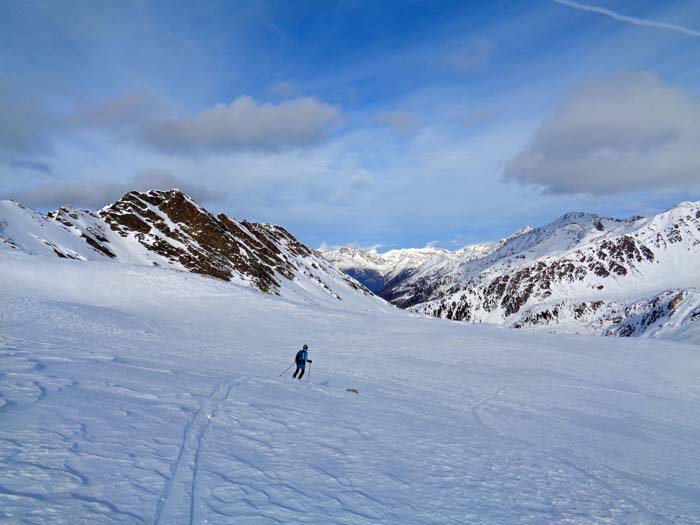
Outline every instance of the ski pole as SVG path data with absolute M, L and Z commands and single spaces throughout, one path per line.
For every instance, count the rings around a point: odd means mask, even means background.
M 307 379 L 310 379 L 310 372 L 311 364 L 309 361 L 308 366 L 309 364 L 309 370 L 308 372 Z
M 294 366 L 295 363 L 293 363 L 288 367 L 283 371 L 283 372 L 279 374 L 279 378 L 280 377 L 286 373 L 292 366 Z

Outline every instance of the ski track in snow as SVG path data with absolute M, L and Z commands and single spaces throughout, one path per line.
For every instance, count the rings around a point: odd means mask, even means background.
M 498 389 L 493 393 L 481 400 L 471 406 L 470 409 L 473 416 L 477 423 L 486 429 L 491 430 L 483 421 L 479 414 L 479 409 L 486 405 L 495 399 L 500 393 L 504 391 L 507 387 L 503 386 Z
M 171 474 L 165 485 L 162 493 L 159 499 L 154 521 L 155 525 L 163 523 L 170 523 L 173 518 L 168 513 L 167 506 L 172 495 L 174 483 L 184 483 L 183 478 L 189 477 L 189 491 L 187 495 L 189 502 L 189 516 L 188 523 L 194 523 L 197 491 L 197 478 L 202 450 L 206 434 L 212 419 L 218 410 L 219 404 L 227 399 L 235 385 L 233 382 L 222 382 L 217 385 L 209 396 L 201 402 L 198 410 L 184 428 L 182 442 L 179 449 L 177 458 L 171 469 Z M 189 476 L 182 471 L 186 469 L 190 470 Z M 165 511 L 166 521 L 162 521 Z
M 159 282 L 148 288 L 149 269 L 109 267 L 112 272 L 125 272 L 117 299 L 93 298 L 98 282 L 81 283 L 72 297 L 4 278 L 0 267 L 0 524 L 273 524 L 528 524 L 656 524 L 695 525 L 700 514 L 700 356 L 695 347 L 670 342 L 539 335 L 411 317 L 398 312 L 331 311 L 242 291 L 238 288 L 180 274 L 165 290 Z M 310 343 L 314 369 L 311 382 L 277 377 L 304 341 Z M 177 297 L 177 279 L 186 279 L 187 290 Z

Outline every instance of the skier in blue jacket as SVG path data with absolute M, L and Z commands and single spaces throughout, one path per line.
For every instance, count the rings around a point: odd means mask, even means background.
M 312 360 L 308 359 L 308 345 L 304 343 L 302 350 L 296 353 L 295 362 L 297 367 L 293 375 L 294 378 L 296 378 L 299 373 L 298 378 L 300 381 L 305 371 L 306 362 L 312 363 Z

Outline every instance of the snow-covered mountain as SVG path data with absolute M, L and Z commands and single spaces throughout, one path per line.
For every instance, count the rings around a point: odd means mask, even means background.
M 447 257 L 451 255 L 449 251 L 432 247 L 391 250 L 381 254 L 375 249 L 361 249 L 349 244 L 338 248 L 324 248 L 318 249 L 324 258 L 341 270 L 354 278 L 376 293 L 385 289 L 393 282 L 401 281 L 411 275 L 414 270 L 430 260 Z
M 324 258 L 341 270 L 354 278 L 379 295 L 401 307 L 405 307 L 419 302 L 417 297 L 405 293 L 402 284 L 425 274 L 440 275 L 448 272 L 466 262 L 483 257 L 498 249 L 508 240 L 525 232 L 530 231 L 531 227 L 525 227 L 507 238 L 497 242 L 468 245 L 454 251 L 433 247 L 398 249 L 380 253 L 375 249 L 362 249 L 349 244 L 338 248 L 324 248 L 318 249 Z
M 109 260 L 120 263 L 155 266 L 201 274 L 224 280 L 246 282 L 262 291 L 276 294 L 289 293 L 299 295 L 310 294 L 327 298 L 379 301 L 363 286 L 336 269 L 316 252 L 300 242 L 280 226 L 236 220 L 222 214 L 214 216 L 178 189 L 166 191 L 130 192 L 118 201 L 96 212 L 66 208 L 62 208 L 45 216 L 12 200 L 0 201 L 0 249 L 19 250 L 30 254 L 53 255 L 62 258 L 84 260 Z
M 569 213 L 543 227 L 524 229 L 498 243 L 487 245 L 477 254 L 470 248 L 430 258 L 376 293 L 402 307 L 434 316 L 463 321 L 495 323 L 517 328 L 529 327 L 560 331 L 624 336 L 639 335 L 673 337 L 686 340 L 700 340 L 700 202 L 684 202 L 662 214 L 647 218 L 614 219 L 586 213 Z
M 488 256 L 468 262 L 435 287 L 429 273 L 403 283 L 404 290 L 420 290 L 426 282 L 433 286 L 411 310 L 456 320 L 499 323 L 514 327 L 540 327 L 570 332 L 583 332 L 610 335 L 652 335 L 696 339 L 700 333 L 700 275 L 700 203 L 686 202 L 652 218 L 611 219 L 589 214 L 568 214 L 546 226 L 534 229 L 509 241 Z
M 613 219 L 585 213 L 568 213 L 545 227 L 524 228 L 499 242 L 467 246 L 456 251 L 433 248 L 394 250 L 384 253 L 347 246 L 336 250 L 313 251 L 280 226 L 235 220 L 221 213 L 216 217 L 178 190 L 162 191 L 128 192 L 122 199 L 96 212 L 62 208 L 45 216 L 14 201 L 0 201 L 0 249 L 78 260 L 96 260 L 167 268 L 243 283 L 265 292 L 333 306 L 344 301 L 343 307 L 372 308 L 381 301 L 368 288 L 396 305 L 417 312 L 454 320 L 528 328 L 607 335 L 668 337 L 700 342 L 700 203 L 685 202 L 664 213 L 648 218 Z

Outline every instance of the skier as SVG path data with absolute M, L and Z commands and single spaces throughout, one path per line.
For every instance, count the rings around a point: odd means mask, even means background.
M 304 343 L 302 350 L 296 353 L 295 362 L 297 367 L 293 375 L 294 378 L 297 378 L 297 374 L 299 374 L 297 379 L 301 380 L 303 375 L 304 375 L 306 363 L 312 363 L 312 360 L 308 359 L 308 345 Z

